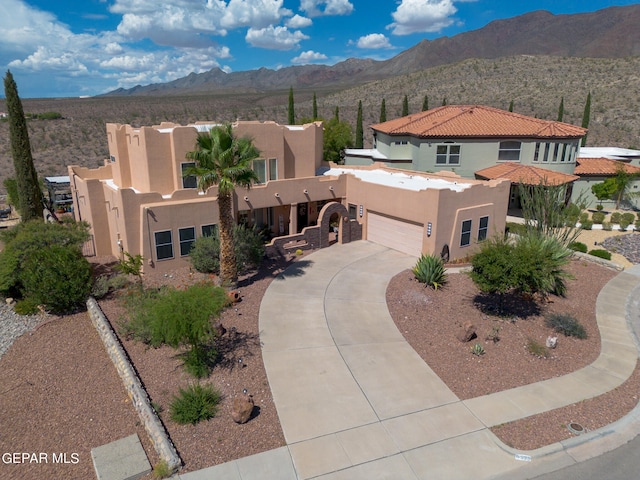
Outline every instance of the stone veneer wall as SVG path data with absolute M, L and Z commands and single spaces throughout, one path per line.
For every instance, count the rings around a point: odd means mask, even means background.
M 163 425 L 151 405 L 149 398 L 129 360 L 128 356 L 119 341 L 108 320 L 95 300 L 91 297 L 87 302 L 89 315 L 104 344 L 106 350 L 113 362 L 124 384 L 126 390 L 161 460 L 165 461 L 171 472 L 175 472 L 181 467 L 182 462 Z

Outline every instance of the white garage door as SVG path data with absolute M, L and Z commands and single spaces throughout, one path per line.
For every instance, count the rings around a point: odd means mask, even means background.
M 419 257 L 422 250 L 422 238 L 424 229 L 423 225 L 407 222 L 394 217 L 386 216 L 381 214 L 368 212 L 367 239 L 371 241 L 408 254 Z

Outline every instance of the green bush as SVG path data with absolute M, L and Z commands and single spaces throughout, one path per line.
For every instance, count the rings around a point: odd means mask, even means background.
M 594 212 L 592 215 L 592 220 L 594 224 L 601 224 L 603 223 L 605 218 L 605 214 L 599 211 L 598 212 Z
M 185 290 L 169 289 L 134 291 L 127 298 L 127 304 L 131 319 L 124 325 L 124 333 L 156 347 L 166 344 L 176 348 L 184 345 L 190 348 L 184 355 L 184 365 L 188 372 L 199 378 L 208 375 L 216 355 L 215 350 L 210 346 L 216 335 L 210 318 L 217 317 L 228 303 L 228 298 L 223 288 L 203 283 L 189 287 Z
M 602 249 L 593 249 L 588 252 L 589 254 L 590 255 L 608 260 L 611 260 L 611 254 L 609 251 Z
M 619 224 L 621 220 L 622 216 L 620 212 L 615 212 L 611 214 L 610 218 L 610 222 L 614 224 Z
M 612 224 L 609 222 L 605 222 L 607 221 L 603 222 L 602 223 L 602 229 L 605 231 L 611 231 L 612 229 Z
M 581 209 L 577 204 L 571 203 L 564 209 L 565 223 L 566 226 L 575 226 L 579 219 L 581 211 Z
M 626 212 L 622 214 L 622 221 L 624 221 L 628 224 L 627 225 L 633 224 L 635 220 L 636 219 L 634 214 L 629 212 Z
M 180 424 L 196 424 L 201 421 L 215 417 L 218 410 L 218 406 L 222 398 L 222 394 L 210 385 L 204 386 L 198 384 L 192 385 L 185 389 L 179 388 L 179 395 L 174 397 L 170 405 L 170 415 L 172 420 Z
M 573 336 L 580 339 L 586 339 L 587 335 L 586 331 L 582 325 L 573 317 L 567 314 L 557 314 L 553 313 L 545 317 L 545 323 L 548 327 L 553 328 L 556 332 L 564 334 L 566 336 Z
M 91 295 L 97 299 L 101 299 L 105 297 L 110 293 L 126 287 L 129 283 L 127 276 L 119 274 L 111 276 L 107 275 L 102 275 L 96 278 L 91 289 Z
M 536 356 L 543 358 L 547 358 L 549 353 L 547 347 L 543 344 L 533 339 L 529 338 L 526 345 L 528 352 Z
M 582 225 L 583 224 L 587 221 L 589 221 L 589 216 L 588 212 L 582 212 L 579 217 L 579 221 Z
M 629 225 L 629 223 L 623 218 L 622 217 L 619 223 L 619 230 L 622 231 L 626 231 Z
M 592 230 L 593 224 L 593 222 L 592 221 L 588 219 L 582 222 L 581 223 L 581 228 L 585 230 Z
M 17 314 L 22 315 L 33 315 L 39 313 L 39 303 L 30 298 L 26 298 L 17 301 L 14 310 Z
M 518 223 L 512 222 L 507 222 L 506 224 L 506 228 L 508 231 L 510 233 L 518 235 L 524 235 L 527 233 L 527 229 L 526 225 Z
M 265 254 L 264 239 L 260 232 L 255 228 L 250 228 L 243 225 L 236 225 L 233 230 L 234 248 L 238 268 L 239 272 L 245 271 L 250 268 L 259 265 Z M 220 247 L 217 229 L 212 236 L 199 237 L 194 243 L 190 252 L 190 259 L 192 264 L 197 271 L 205 273 L 219 273 L 220 266 L 219 261 Z
M 76 222 L 71 219 L 60 224 L 56 223 L 47 223 L 37 220 L 21 223 L 12 228 L 0 231 L 0 239 L 5 245 L 4 249 L 0 254 L 0 294 L 16 298 L 28 295 L 23 286 L 24 281 L 23 277 L 26 260 L 38 252 L 51 246 L 56 246 L 75 251 L 80 254 L 83 243 L 89 239 L 88 226 L 85 222 Z M 82 270 L 86 266 L 82 264 Z M 68 272 L 72 276 L 74 272 Z
M 640 231 L 640 220 L 637 220 L 634 224 L 634 226 L 636 231 Z
M 445 284 L 447 279 L 442 258 L 436 255 L 422 255 L 412 270 L 417 280 L 427 286 L 429 286 L 436 290 L 441 286 Z
M 581 242 L 572 242 L 572 243 L 568 245 L 568 248 L 574 251 L 582 252 L 583 253 L 587 253 L 588 247 L 587 249 L 587 245 Z
M 44 305 L 46 310 L 56 314 L 65 314 L 75 311 L 83 306 L 91 291 L 92 267 L 79 250 L 57 245 L 52 245 L 32 253 L 25 261 L 22 267 L 21 277 L 23 297 L 32 299 L 38 303 Z

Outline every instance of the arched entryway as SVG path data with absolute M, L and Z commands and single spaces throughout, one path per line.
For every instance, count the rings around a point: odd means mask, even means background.
M 348 212 L 345 206 L 337 202 L 330 202 L 323 206 L 319 214 L 318 221 L 320 228 L 320 248 L 324 248 L 337 241 L 339 243 L 347 243 L 351 241 L 351 228 L 349 220 Z M 335 232 L 334 227 L 337 227 L 337 235 Z

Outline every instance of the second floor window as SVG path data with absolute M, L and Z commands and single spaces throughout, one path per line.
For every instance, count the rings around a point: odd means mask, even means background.
M 438 145 L 436 155 L 436 165 L 459 165 L 460 161 L 460 145 L 447 144 L 443 145 Z
M 519 162 L 520 160 L 521 142 L 513 141 L 504 141 L 500 142 L 498 158 L 499 161 L 510 161 Z
M 189 175 L 185 176 L 185 172 L 190 168 L 195 167 L 195 162 L 187 162 L 181 164 L 182 184 L 183 188 L 189 188 L 193 189 L 197 188 L 197 177 L 194 175 Z
M 253 161 L 253 169 L 256 174 L 258 178 L 257 183 L 262 184 L 266 183 L 266 159 L 257 159 Z

